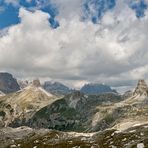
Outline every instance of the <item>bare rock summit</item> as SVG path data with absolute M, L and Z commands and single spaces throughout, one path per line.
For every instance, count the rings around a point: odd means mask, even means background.
M 137 86 L 134 91 L 133 93 L 134 97 L 136 95 L 140 95 L 140 96 L 144 95 L 144 96 L 148 97 L 148 86 L 145 81 L 146 80 L 141 79 L 140 81 L 139 79 Z

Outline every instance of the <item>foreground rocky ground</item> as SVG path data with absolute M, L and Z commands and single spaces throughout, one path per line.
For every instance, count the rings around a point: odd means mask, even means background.
M 61 132 L 53 130 L 49 130 L 43 129 L 37 130 L 26 127 L 20 127 L 15 129 L 11 128 L 6 128 L 0 129 L 0 147 L 3 148 L 12 148 L 16 147 L 25 148 L 148 148 L 148 124 L 144 124 L 146 125 L 138 125 L 124 131 L 118 131 L 113 129 L 109 129 L 101 132 L 91 133 L 85 133 L 65 132 Z

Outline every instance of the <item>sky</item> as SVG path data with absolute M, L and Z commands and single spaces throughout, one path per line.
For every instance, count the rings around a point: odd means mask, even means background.
M 69 86 L 78 88 L 79 87 L 86 83 L 92 82 L 104 83 L 112 86 L 116 88 L 132 88 L 136 83 L 138 79 L 143 79 L 148 80 L 148 9 L 148 0 L 0 0 L 0 71 L 6 71 L 11 73 L 16 77 L 21 79 L 36 78 L 59 81 L 69 85 Z

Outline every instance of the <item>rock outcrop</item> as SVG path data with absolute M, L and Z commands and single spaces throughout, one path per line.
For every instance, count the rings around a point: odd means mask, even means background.
M 148 87 L 145 81 L 143 80 L 139 80 L 137 86 L 134 91 L 133 93 L 134 97 L 136 95 L 141 95 L 139 96 L 145 95 L 143 96 L 148 96 Z
M 9 93 L 15 92 L 19 90 L 20 90 L 20 86 L 18 84 L 16 79 L 14 78 L 13 77 L 11 74 L 7 73 L 0 73 L 0 91 L 1 91 L 6 94 Z
M 28 80 L 19 80 L 18 83 L 21 89 L 23 89 L 31 84 L 30 83 Z
M 32 85 L 35 87 L 41 87 L 41 84 L 39 79 L 35 79 L 34 81 L 33 79 Z

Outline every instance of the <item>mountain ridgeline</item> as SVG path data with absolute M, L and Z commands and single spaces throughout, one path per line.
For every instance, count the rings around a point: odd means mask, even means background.
M 64 95 L 68 94 L 72 92 L 72 90 L 68 87 L 59 82 L 46 81 L 45 83 L 44 81 L 43 87 L 45 90 L 51 93 L 59 95 Z
M 103 93 L 117 93 L 117 91 L 110 88 L 112 87 L 109 86 L 104 84 L 90 83 L 91 84 L 86 84 L 82 87 L 80 91 L 85 94 L 91 95 L 95 95 Z
M 148 86 L 144 80 L 139 80 L 137 85 L 133 92 L 129 91 L 122 95 L 113 90 L 109 86 L 101 84 L 88 84 L 82 87 L 79 91 L 73 90 L 58 82 L 50 82 L 48 81 L 43 84 L 37 79 L 30 82 L 27 81 L 19 83 L 22 86 L 19 86 L 16 80 L 13 76 L 7 73 L 2 73 L 0 79 L 1 86 L 0 89 L 0 134 L 4 134 L 0 139 L 0 147 L 7 147 L 20 146 L 29 148 L 36 147 L 53 147 L 53 146 L 61 148 L 68 145 L 70 148 L 75 146 L 79 147 L 92 147 L 99 146 L 100 148 L 111 147 L 121 148 L 127 147 L 148 146 L 148 134 L 147 130 L 148 120 Z M 19 134 L 20 140 L 17 139 Z

